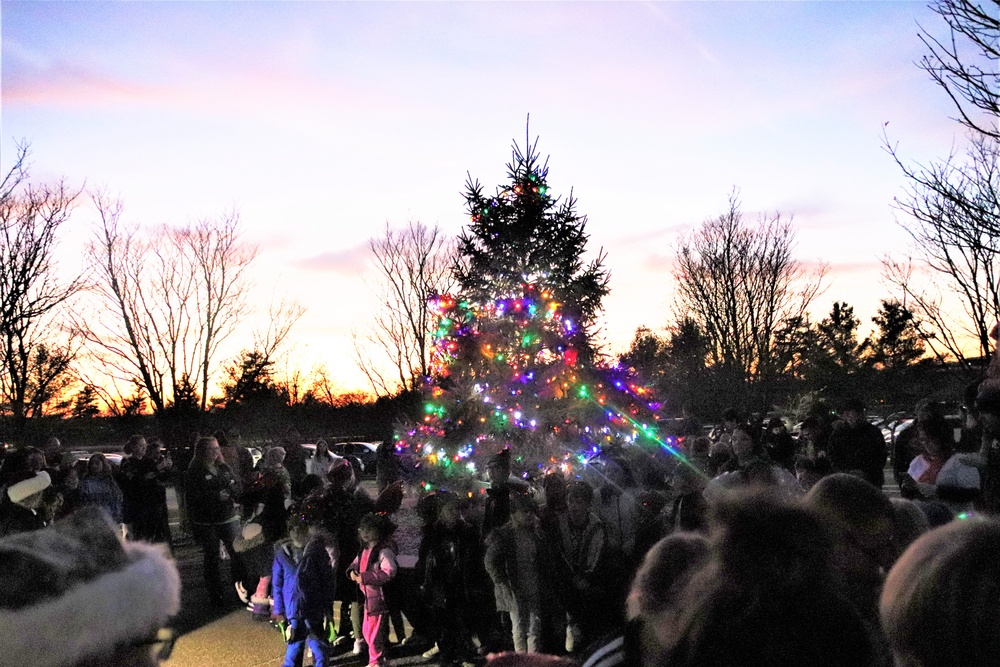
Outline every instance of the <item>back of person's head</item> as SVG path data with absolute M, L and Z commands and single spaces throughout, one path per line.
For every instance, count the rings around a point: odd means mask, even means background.
M 706 436 L 699 436 L 692 439 L 690 446 L 689 453 L 692 458 L 699 460 L 706 460 L 710 454 L 711 448 L 711 440 Z
M 695 571 L 707 561 L 709 554 L 709 544 L 706 537 L 698 533 L 678 532 L 661 539 L 648 551 L 634 579 L 627 601 L 627 614 L 629 618 L 650 617 L 661 613 L 674 604 L 681 591 Z
M 566 494 L 567 500 L 578 500 L 588 505 L 593 501 L 594 495 L 594 491 L 590 484 L 582 480 L 577 480 L 570 482 L 567 486 L 567 490 Z
M 854 608 L 836 585 L 830 559 L 834 539 L 821 516 L 807 508 L 783 500 L 773 493 L 754 491 L 723 496 L 710 513 L 710 559 L 691 577 L 677 606 L 683 610 L 672 627 L 657 628 L 660 641 L 658 663 L 678 667 L 798 667 L 803 665 L 856 667 L 872 664 L 874 652 L 871 637 Z
M 560 510 L 565 508 L 567 489 L 567 483 L 565 477 L 558 471 L 546 473 L 543 478 L 542 485 L 544 500 L 546 508 L 551 509 Z
M 895 497 L 890 499 L 894 515 L 894 532 L 896 544 L 900 550 L 904 550 L 913 542 L 930 529 L 930 525 L 927 517 L 918 505 L 911 500 Z
M 992 520 L 972 519 L 952 523 L 927 533 L 910 546 L 889 573 L 881 597 L 881 612 L 883 625 L 899 665 L 905 667 L 991 667 L 1000 664 L 1000 524 Z
M 921 438 L 921 442 L 924 446 L 924 450 L 946 458 L 951 455 L 955 447 L 954 430 L 952 426 L 942 414 L 931 413 L 922 416 L 916 423 L 916 427 Z
M 104 665 L 132 666 L 157 664 L 151 651 L 157 644 L 159 630 L 180 607 L 180 579 L 175 565 L 159 547 L 139 542 L 123 543 L 115 529 L 97 508 L 85 508 L 49 527 L 0 539 L 0 546 L 0 661 L 2 665 L 29 664 L 35 667 L 76 667 Z
M 893 533 L 895 514 L 888 498 L 882 491 L 860 477 L 845 473 L 836 473 L 825 477 L 815 484 L 803 498 L 804 504 L 814 509 L 832 521 L 835 527 L 842 531 L 845 539 L 862 550 L 865 556 L 874 560 L 878 565 L 887 569 L 891 566 L 898 554 Z
M 268 449 L 264 456 L 264 465 L 268 467 L 277 467 L 283 464 L 286 457 L 286 451 L 283 447 L 278 446 Z

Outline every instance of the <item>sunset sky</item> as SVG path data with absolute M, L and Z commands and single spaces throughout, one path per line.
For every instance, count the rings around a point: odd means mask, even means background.
M 306 367 L 325 362 L 343 390 L 365 386 L 352 358 L 352 331 L 363 332 L 373 313 L 367 239 L 413 218 L 456 235 L 466 221 L 461 193 L 467 172 L 492 189 L 503 181 L 512 139 L 524 140 L 526 115 L 543 155 L 551 155 L 549 181 L 554 194 L 574 194 L 589 220 L 590 252 L 604 248 L 612 278 L 601 335 L 610 353 L 624 350 L 638 325 L 660 328 L 669 321 L 671 259 L 680 232 L 724 211 L 730 190 L 739 188 L 746 216 L 776 210 L 795 218 L 798 259 L 832 266 L 827 289 L 812 313 L 819 320 L 834 299 L 852 303 L 867 327 L 887 289 L 880 283 L 880 256 L 905 250 L 906 238 L 890 205 L 905 182 L 881 144 L 883 129 L 906 157 L 919 161 L 945 156 L 958 139 L 947 99 L 914 64 L 923 53 L 917 23 L 939 32 L 942 22 L 921 2 L 439 3 L 431 2 L 2 2 L 2 122 L 0 146 L 4 173 L 10 167 L 16 140 L 31 142 L 34 179 L 57 179 L 120 195 L 126 201 L 126 218 L 150 225 L 178 224 L 239 209 L 249 239 L 260 245 L 255 302 L 286 294 L 308 308 L 295 333 L 292 362 Z M 69 271 L 78 263 L 95 213 L 83 200 L 61 242 L 62 267 Z

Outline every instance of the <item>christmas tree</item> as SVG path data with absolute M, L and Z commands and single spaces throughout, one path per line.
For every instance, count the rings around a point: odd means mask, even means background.
M 423 478 L 431 484 L 472 475 L 484 468 L 485 460 L 506 446 L 511 448 L 516 467 L 525 472 L 554 467 L 575 468 L 608 446 L 642 441 L 649 446 L 670 446 L 659 438 L 656 426 L 659 404 L 619 368 L 605 365 L 594 340 L 596 318 L 609 287 L 602 255 L 585 264 L 586 217 L 578 214 L 572 195 L 562 202 L 549 191 L 547 162 L 540 163 L 535 143 L 522 152 L 515 142 L 506 184 L 487 197 L 478 181 L 468 180 L 465 195 L 470 222 L 460 237 L 460 259 L 456 268 L 458 295 L 440 295 L 433 304 L 439 319 L 432 355 L 432 376 L 426 379 L 424 419 L 399 435 L 399 446 L 417 456 L 424 465 Z

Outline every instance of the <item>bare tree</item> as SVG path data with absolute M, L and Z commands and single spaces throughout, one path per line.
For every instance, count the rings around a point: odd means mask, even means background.
M 942 282 L 937 274 L 914 270 L 915 265 L 922 269 L 927 267 L 926 262 L 912 258 L 897 260 L 890 258 L 883 258 L 883 278 L 897 293 L 901 294 L 907 306 L 919 319 L 917 328 L 930 353 L 942 363 L 953 361 L 964 371 L 975 374 L 980 368 L 980 360 L 988 358 L 991 351 L 989 332 L 1000 316 L 1000 301 L 998 301 L 997 256 L 984 257 L 978 251 L 968 248 L 945 248 L 955 259 L 955 273 Z
M 946 93 L 952 101 L 959 114 L 957 121 L 976 133 L 1000 139 L 1000 127 L 997 122 L 1000 117 L 1000 0 L 988 0 L 978 2 L 967 0 L 937 0 L 930 6 L 947 24 L 949 33 L 947 38 L 938 38 L 930 31 L 922 27 L 920 37 L 929 51 L 918 63 Z
M 748 399 L 752 392 L 764 405 L 770 402 L 770 381 L 779 370 L 775 352 L 775 335 L 783 321 L 803 317 L 822 285 L 825 266 L 810 274 L 793 257 L 794 233 L 789 220 L 776 213 L 772 216 L 762 215 L 755 225 L 745 223 L 737 194 L 730 195 L 728 212 L 709 220 L 681 240 L 677 250 L 674 277 L 676 281 L 675 308 L 690 317 L 701 329 L 709 341 L 708 356 L 713 365 L 741 381 Z
M 229 337 L 248 313 L 247 292 L 249 288 L 248 269 L 258 253 L 258 248 L 244 243 L 239 228 L 240 216 L 234 210 L 217 219 L 201 220 L 195 227 L 178 232 L 186 246 L 186 252 L 196 272 L 195 312 L 199 327 L 200 353 L 198 360 L 202 410 L 206 408 L 209 383 L 213 374 L 220 345 Z M 281 334 L 281 341 L 299 316 L 295 316 Z
M 387 223 L 384 235 L 370 240 L 369 245 L 379 277 L 379 300 L 382 306 L 369 330 L 363 335 L 354 337 L 356 361 L 369 380 L 376 394 L 389 395 L 401 389 L 415 389 L 422 377 L 428 375 L 433 332 L 436 322 L 429 303 L 432 296 L 449 292 L 453 285 L 452 270 L 456 255 L 455 241 L 446 237 L 437 226 L 430 228 L 417 221 L 410 221 L 404 229 L 392 229 Z
M 947 159 L 926 165 L 910 164 L 900 157 L 896 146 L 885 140 L 886 148 L 909 182 L 905 194 L 895 200 L 895 208 L 906 216 L 901 223 L 913 240 L 910 256 L 902 259 L 891 257 L 884 260 L 884 276 L 922 322 L 922 332 L 932 353 L 940 360 L 957 360 L 960 366 L 970 371 L 973 357 L 988 357 L 992 346 L 988 334 L 1000 315 L 1000 265 L 996 256 L 1000 246 L 1000 134 L 997 124 L 1000 98 L 1000 1 L 938 0 L 930 6 L 945 21 L 950 33 L 948 39 L 939 39 L 923 28 L 921 37 L 929 51 L 919 64 L 946 93 L 959 111 L 957 120 L 969 134 L 964 153 L 953 151 Z
M 22 144 L 17 147 L 14 164 L 0 182 L 0 333 L 0 412 L 6 411 L 18 421 L 41 414 L 44 408 L 69 382 L 69 366 L 75 354 L 75 346 L 65 339 L 64 332 L 55 317 L 68 300 L 78 292 L 82 283 L 79 277 L 61 280 L 54 257 L 58 231 L 71 215 L 80 191 L 71 190 L 63 180 L 49 186 L 29 183 L 28 145 Z
M 205 409 L 209 385 L 217 366 L 219 347 L 249 313 L 245 298 L 250 287 L 248 269 L 258 250 L 241 242 L 238 215 L 231 213 L 184 228 L 160 227 L 147 240 L 138 226 L 122 223 L 123 203 L 100 194 L 92 197 L 101 220 L 88 252 L 96 272 L 94 291 L 100 301 L 97 311 L 85 318 L 77 318 L 76 326 L 115 386 L 143 387 L 156 415 L 181 399 Z

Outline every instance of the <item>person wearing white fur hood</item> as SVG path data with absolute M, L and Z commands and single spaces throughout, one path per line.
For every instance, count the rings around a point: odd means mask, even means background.
M 0 667 L 95 667 L 99 666 L 148 667 L 166 659 L 173 644 L 173 633 L 163 626 L 180 608 L 180 579 L 176 566 L 161 546 L 137 542 L 124 543 L 107 518 L 94 508 L 84 508 L 46 528 L 0 538 Z

